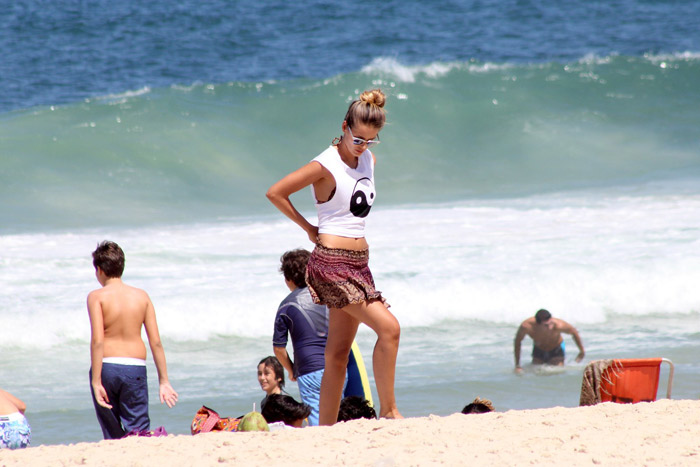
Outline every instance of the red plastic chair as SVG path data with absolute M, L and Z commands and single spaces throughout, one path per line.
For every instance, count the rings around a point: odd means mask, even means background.
M 600 392 L 601 402 L 635 403 L 644 401 L 648 402 L 655 401 L 658 389 L 661 362 L 669 363 L 669 376 L 666 397 L 670 399 L 671 395 L 674 366 L 672 362 L 665 358 L 651 358 L 649 359 L 617 359 L 603 372 L 600 385 Z

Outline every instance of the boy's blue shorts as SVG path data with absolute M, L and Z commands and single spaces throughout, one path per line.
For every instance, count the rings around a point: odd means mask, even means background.
M 102 363 L 102 383 L 104 387 L 112 409 L 108 409 L 98 405 L 95 399 L 94 391 L 90 383 L 91 391 L 98 421 L 102 429 L 105 439 L 120 439 L 127 433 L 133 430 L 150 430 L 150 421 L 148 413 L 148 393 L 146 365 L 126 365 L 110 363 Z M 89 374 L 91 382 L 92 373 L 91 369 Z

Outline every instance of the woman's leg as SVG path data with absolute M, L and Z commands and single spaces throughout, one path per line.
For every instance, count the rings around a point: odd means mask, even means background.
M 399 322 L 380 300 L 375 300 L 368 303 L 364 302 L 358 304 L 345 306 L 342 310 L 356 320 L 365 324 L 375 331 L 378 337 L 373 354 L 373 371 L 380 403 L 379 417 L 388 418 L 403 418 L 397 409 L 394 389 L 396 364 L 400 335 L 400 327 Z M 332 335 L 329 328 L 329 340 Z M 348 352 L 352 342 L 350 341 Z
M 328 336 L 325 351 L 325 367 L 321 384 L 319 410 L 319 425 L 331 425 L 337 422 L 337 417 L 345 379 L 349 353 L 360 322 L 342 309 L 330 308 Z

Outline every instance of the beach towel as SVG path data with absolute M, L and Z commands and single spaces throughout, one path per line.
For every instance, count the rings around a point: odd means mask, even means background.
M 590 362 L 584 369 L 580 397 L 580 406 L 588 406 L 597 404 L 601 402 L 601 391 L 600 387 L 604 372 L 615 363 L 611 358 L 606 360 L 598 360 Z
M 191 428 L 192 435 L 214 431 L 222 431 L 235 432 L 240 421 L 240 417 L 238 418 L 229 417 L 223 418 L 215 411 L 205 406 L 202 406 L 195 415 L 192 421 Z

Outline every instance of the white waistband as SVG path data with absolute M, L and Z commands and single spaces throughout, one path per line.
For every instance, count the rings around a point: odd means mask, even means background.
M 103 357 L 103 363 L 107 363 L 124 365 L 139 366 L 146 366 L 146 360 L 142 359 L 127 357 Z
M 0 422 L 4 422 L 21 421 L 25 419 L 25 417 L 22 413 L 18 412 L 17 412 L 5 415 L 0 415 Z

